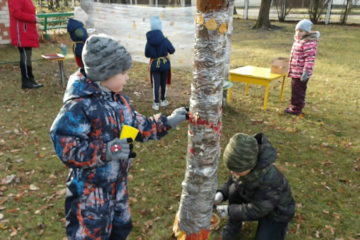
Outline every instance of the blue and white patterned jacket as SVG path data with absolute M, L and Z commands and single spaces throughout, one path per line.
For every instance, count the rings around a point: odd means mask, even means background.
M 102 185 L 114 181 L 119 178 L 122 171 L 120 161 L 106 161 L 106 155 L 107 143 L 115 138 L 119 137 L 123 125 L 130 125 L 140 130 L 136 141 L 146 141 L 152 139 L 159 139 L 167 134 L 167 131 L 171 128 L 167 124 L 167 118 L 163 115 L 159 115 L 151 117 L 146 117 L 136 111 L 130 106 L 128 98 L 120 94 L 116 94 L 104 91 L 95 83 L 91 80 L 86 78 L 79 71 L 70 77 L 64 97 L 64 104 L 53 123 L 50 130 L 50 134 L 57 155 L 66 166 L 73 169 L 73 173 L 75 178 L 84 183 L 84 182 Z

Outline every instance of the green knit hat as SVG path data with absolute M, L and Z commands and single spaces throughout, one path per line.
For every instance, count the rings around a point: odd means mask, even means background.
M 232 171 L 237 172 L 242 172 L 248 170 L 256 166 L 257 161 L 258 153 L 259 152 L 257 140 L 252 136 L 242 133 L 237 133 L 230 139 L 224 151 L 223 156 L 224 162 L 227 168 Z

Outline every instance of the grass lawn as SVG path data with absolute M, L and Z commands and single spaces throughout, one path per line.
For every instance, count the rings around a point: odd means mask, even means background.
M 249 96 L 243 96 L 244 86 L 237 83 L 234 87 L 234 99 L 231 105 L 224 109 L 222 147 L 235 132 L 244 132 L 250 134 L 264 131 L 278 151 L 278 159 L 276 164 L 288 178 L 297 204 L 297 213 L 290 225 L 287 240 L 326 239 L 349 240 L 360 239 L 360 126 L 359 122 L 360 116 L 360 57 L 360 28 L 343 26 L 314 26 L 322 33 L 314 74 L 309 83 L 304 117 L 289 116 L 282 113 L 288 101 L 279 102 L 280 82 L 272 84 L 267 111 L 261 110 L 264 88 L 251 86 Z M 55 156 L 48 134 L 49 129 L 62 104 L 63 89 L 58 85 L 58 68 L 56 62 L 34 61 L 33 68 L 37 81 L 46 85 L 42 89 L 27 91 L 20 90 L 20 69 L 14 64 L 0 64 L 1 79 L 0 85 L 0 239 L 41 239 L 58 240 L 65 238 L 63 205 L 65 181 L 69 170 Z M 185 122 L 161 141 L 135 144 L 137 156 L 130 173 L 129 190 L 134 226 L 129 240 L 170 240 L 174 217 L 178 207 L 184 173 L 187 142 L 187 127 Z M 252 21 L 234 20 L 231 68 L 246 65 L 269 66 L 272 58 L 288 56 L 292 44 L 294 24 L 274 23 L 282 29 L 269 32 L 251 30 Z M 130 72 L 130 80 L 125 92 L 130 96 L 136 109 L 146 115 L 151 115 L 151 90 L 146 81 L 146 64 L 136 63 Z M 169 114 L 174 107 L 188 105 L 192 69 L 174 69 L 173 74 L 174 83 L 169 90 L 171 105 L 162 111 Z M 69 44 L 66 34 L 53 43 L 47 42 L 33 52 L 33 59 L 40 59 L 40 54 L 58 51 L 59 41 Z M 0 62 L 18 60 L 18 53 L 14 47 L 0 48 Z M 246 223 L 242 239 L 252 239 L 257 223 Z M 65 69 L 68 74 L 76 70 L 73 58 L 65 61 Z M 219 182 L 223 184 L 227 175 L 224 165 L 220 163 Z M 286 79 L 285 100 L 290 98 L 290 80 Z M 11 183 L 5 183 L 12 175 L 16 176 Z

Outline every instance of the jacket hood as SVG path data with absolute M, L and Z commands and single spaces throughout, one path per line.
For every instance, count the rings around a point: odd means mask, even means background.
M 304 34 L 303 40 L 314 40 L 319 41 L 320 37 L 320 32 L 318 31 L 314 31 L 310 32 L 305 35 Z
M 258 143 L 259 147 L 258 161 L 254 169 L 254 170 L 261 169 L 265 168 L 275 162 L 277 153 L 275 148 L 273 147 L 271 143 L 263 133 L 259 133 L 254 136 L 256 139 Z
M 79 28 L 84 26 L 82 22 L 79 21 L 72 18 L 69 18 L 68 22 L 67 29 L 69 32 L 72 32 Z
M 165 37 L 162 32 L 163 31 L 157 30 L 153 30 L 146 33 L 147 42 L 148 41 L 151 45 L 160 45 L 161 43 L 165 38 Z
M 82 74 L 78 72 L 70 76 L 65 93 L 63 99 L 64 103 L 70 100 L 80 98 L 85 98 L 94 95 L 100 95 L 105 91 L 102 91 L 98 85 L 91 80 L 87 78 Z
M 318 31 L 313 31 L 311 32 L 310 32 L 306 34 L 301 38 L 303 39 L 297 39 L 296 34 L 294 35 L 294 39 L 297 40 L 312 40 L 319 41 L 320 37 L 320 32 Z

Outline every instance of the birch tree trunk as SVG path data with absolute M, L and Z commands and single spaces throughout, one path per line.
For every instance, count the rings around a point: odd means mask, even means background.
M 208 239 L 210 223 L 213 209 L 213 201 L 217 185 L 217 171 L 220 155 L 220 138 L 222 127 L 222 104 L 223 86 L 227 56 L 226 57 L 229 22 L 229 6 L 234 4 L 228 4 L 234 0 L 197 0 L 197 5 L 194 54 L 194 70 L 193 79 L 191 87 L 190 110 L 190 122 L 188 134 L 188 142 L 187 161 L 185 178 L 182 184 L 182 192 L 179 210 L 174 225 L 174 233 L 177 239 L 184 239 L 201 240 Z
M 325 22 L 326 25 L 330 23 L 331 14 L 332 4 L 333 0 L 328 0 L 327 5 L 327 9 L 326 13 Z
M 249 6 L 249 0 L 244 0 L 244 8 L 243 19 L 248 20 L 248 16 Z

